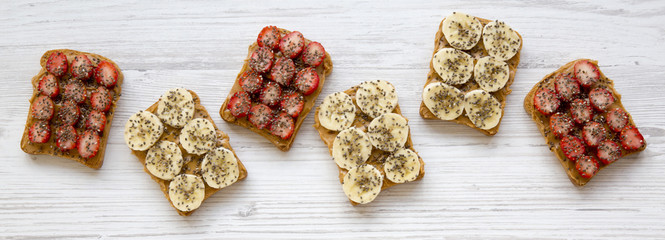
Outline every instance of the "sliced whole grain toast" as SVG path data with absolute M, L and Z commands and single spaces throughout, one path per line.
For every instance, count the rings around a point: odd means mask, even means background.
M 43 155 L 48 155 L 71 159 L 83 164 L 88 167 L 98 169 L 102 166 L 108 137 L 118 100 L 121 95 L 122 85 L 124 77 L 120 69 L 116 63 L 109 59 L 100 55 L 96 54 L 67 49 L 56 49 L 45 52 L 40 59 L 41 68 L 38 74 L 33 77 L 31 81 L 33 88 L 33 93 L 29 101 L 32 108 L 33 101 L 40 95 L 38 88 L 39 81 L 47 73 L 46 66 L 47 60 L 52 53 L 56 52 L 60 52 L 66 55 L 69 64 L 78 54 L 84 54 L 89 58 L 93 65 L 93 69 L 102 61 L 110 62 L 116 68 L 118 75 L 116 86 L 112 90 L 112 98 L 111 105 L 106 115 L 106 123 L 104 129 L 100 134 L 100 143 L 98 152 L 93 158 L 83 158 L 78 152 L 76 148 L 64 152 L 57 148 L 55 138 L 56 124 L 51 124 L 51 136 L 47 143 L 32 143 L 29 139 L 28 133 L 30 126 L 38 119 L 34 119 L 30 111 L 28 111 L 28 115 L 23 135 L 20 144 L 21 149 L 28 154 Z M 88 93 L 84 103 L 80 104 L 81 114 L 75 127 L 80 135 L 84 126 L 85 119 L 90 111 L 90 93 L 99 86 L 94 80 L 85 80 L 84 85 Z M 61 94 L 54 99 L 56 112 L 57 113 L 63 100 Z M 70 73 L 68 72 L 58 80 L 61 87 L 66 80 L 70 77 Z M 55 117 L 51 122 L 55 121 Z

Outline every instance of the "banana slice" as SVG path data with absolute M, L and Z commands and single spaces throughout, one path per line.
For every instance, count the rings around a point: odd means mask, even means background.
M 192 154 L 201 155 L 213 149 L 215 145 L 216 141 L 216 131 L 213 124 L 209 120 L 202 118 L 195 118 L 187 123 L 182 129 L 180 133 L 179 140 L 181 145 L 188 153 Z
M 188 212 L 197 209 L 201 204 L 204 199 L 205 193 L 205 188 L 203 180 L 198 176 L 190 174 L 180 174 L 171 181 L 169 185 L 169 198 L 176 209 L 184 212 Z
M 130 117 L 125 125 L 124 136 L 125 142 L 130 149 L 140 151 L 145 151 L 156 143 L 159 139 L 164 131 L 164 126 L 158 117 L 150 112 L 141 110 Z
M 472 56 L 462 51 L 452 48 L 442 48 L 436 52 L 432 59 L 432 66 L 443 81 L 445 83 L 452 85 L 456 85 L 466 83 L 472 76 L 474 64 Z
M 490 56 L 485 57 L 481 58 L 476 62 L 474 69 L 474 78 L 479 85 L 482 89 L 488 92 L 494 92 L 499 90 L 505 86 L 508 81 L 510 74 L 510 70 L 508 65 L 506 62 L 500 61 L 495 58 Z
M 151 174 L 163 180 L 171 180 L 178 174 L 179 174 L 184 163 L 181 150 L 176 143 L 164 140 L 154 145 L 148 151 L 145 160 L 145 165 Z
M 223 147 L 219 147 L 212 150 L 206 154 L 201 164 L 201 174 L 206 183 L 213 188 L 220 189 L 230 185 L 236 182 L 239 176 L 239 169 L 237 161 L 232 151 Z
M 318 116 L 320 124 L 327 129 L 335 131 L 340 131 L 350 127 L 355 119 L 356 112 L 356 108 L 351 97 L 347 94 L 343 92 L 337 92 L 325 97 L 319 108 Z
M 406 119 L 400 115 L 395 113 L 387 113 L 371 121 L 367 129 L 367 133 L 373 146 L 381 150 L 391 152 L 403 147 L 407 139 L 409 131 L 409 127 Z
M 500 121 L 502 114 L 501 105 L 497 99 L 489 93 L 481 89 L 476 89 L 465 94 L 465 110 L 467 115 L 477 128 L 486 130 L 495 127 Z
M 395 91 L 395 87 L 389 82 L 380 80 L 374 80 L 372 81 L 367 81 L 360 84 L 356 92 L 356 102 L 361 110 L 368 115 L 373 118 L 379 117 L 383 114 L 392 112 L 398 103 L 398 97 Z
M 463 50 L 468 50 L 474 47 L 479 42 L 482 32 L 482 25 L 478 19 L 470 15 L 458 12 L 454 12 L 445 18 L 441 27 L 441 29 L 448 43 L 455 48 Z
M 464 107 L 464 94 L 458 89 L 442 82 L 433 82 L 426 86 L 422 94 L 423 101 L 426 106 L 434 115 L 443 120 L 452 120 L 457 118 L 463 113 Z
M 498 21 L 491 22 L 485 25 L 483 33 L 483 43 L 486 50 L 489 55 L 494 57 L 502 61 L 510 60 L 520 49 L 521 45 L 521 40 L 517 32 L 504 22 L 496 20 Z
M 381 190 L 383 182 L 383 177 L 380 171 L 372 165 L 366 164 L 351 168 L 343 178 L 343 191 L 350 200 L 357 203 L 364 204 L 371 202 L 377 197 Z
M 418 155 L 414 152 L 412 150 L 403 148 L 398 150 L 394 152 L 385 160 L 384 167 L 384 171 L 388 179 L 393 182 L 397 183 L 401 183 L 413 181 L 417 178 L 420 172 L 420 163 Z
M 372 146 L 368 136 L 362 131 L 356 128 L 352 127 L 340 132 L 336 137 L 333 143 L 332 154 L 333 159 L 339 167 L 346 169 L 350 169 L 364 163 L 371 156 Z
M 181 128 L 193 118 L 195 105 L 192 95 L 185 88 L 173 88 L 164 93 L 161 97 L 158 104 L 157 114 L 162 121 L 167 124 L 176 128 Z

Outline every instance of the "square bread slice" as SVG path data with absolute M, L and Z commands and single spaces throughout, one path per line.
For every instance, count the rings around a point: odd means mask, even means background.
M 248 47 L 248 55 L 240 72 L 237 76 L 235 82 L 220 109 L 220 116 L 226 121 L 246 128 L 264 137 L 276 146 L 283 151 L 288 151 L 293 143 L 302 124 L 306 117 L 313 107 L 317 98 L 323 87 L 327 76 L 330 75 L 333 69 L 333 65 L 330 54 L 326 51 L 324 61 L 316 68 L 319 78 L 319 86 L 313 93 L 304 97 L 304 106 L 302 111 L 294 122 L 295 122 L 295 128 L 293 133 L 288 139 L 283 139 L 270 133 L 269 129 L 259 129 L 250 122 L 247 117 L 237 118 L 231 114 L 230 110 L 227 109 L 229 101 L 234 94 L 239 91 L 242 91 L 239 81 L 243 73 L 250 68 L 248 63 L 251 55 L 258 47 L 258 43 L 254 42 Z M 289 30 L 278 28 L 282 36 L 291 32 Z M 311 40 L 305 38 L 305 44 L 311 43 Z M 298 65 L 296 65 L 296 72 L 300 69 Z
M 76 55 L 85 54 L 93 64 L 93 70 L 101 61 L 106 61 L 112 64 L 116 68 L 118 76 L 116 85 L 111 90 L 113 94 L 110 108 L 106 114 L 106 123 L 104 129 L 100 134 L 100 140 L 98 152 L 93 158 L 85 158 L 80 155 L 76 148 L 63 152 L 57 148 L 55 136 L 56 126 L 55 122 L 57 117 L 55 115 L 51 121 L 51 136 L 47 143 L 34 143 L 29 140 L 29 129 L 36 120 L 32 115 L 29 109 L 28 115 L 23 135 L 20 144 L 21 149 L 28 154 L 43 155 L 50 155 L 74 160 L 87 166 L 94 169 L 98 169 L 102 166 L 104 158 L 106 145 L 111 125 L 117 105 L 117 102 L 121 95 L 124 77 L 118 65 L 111 60 L 100 55 L 96 54 L 67 49 L 58 49 L 45 52 L 42 56 L 40 62 L 41 68 L 38 74 L 33 77 L 31 81 L 33 88 L 33 92 L 32 96 L 29 100 L 31 107 L 33 102 L 40 94 L 38 88 L 38 84 L 42 77 L 48 73 L 46 69 L 46 63 L 51 53 L 60 52 L 66 56 L 69 66 Z M 90 111 L 90 99 L 88 96 L 85 101 L 80 105 L 81 113 L 78 122 L 74 126 L 79 134 L 85 129 L 85 121 Z M 93 79 L 89 79 L 84 85 L 88 92 L 94 91 L 98 85 Z M 63 98 L 59 95 L 54 98 L 56 115 L 61 105 Z M 69 72 L 57 80 L 62 87 L 71 76 Z M 61 89 L 61 95 L 63 90 Z
M 520 60 L 521 47 L 520 45 L 520 50 L 510 59 L 504 62 L 508 63 L 510 73 L 509 80 L 503 88 L 495 92 L 491 93 L 501 104 L 502 118 L 503 118 L 507 95 L 509 95 L 512 91 L 510 87 L 514 81 L 518 65 Z M 499 122 L 495 127 L 486 130 L 476 127 L 470 119 L 464 114 L 463 114 L 453 120 L 448 120 L 453 122 L 471 127 L 489 136 L 495 135 L 498 131 L 501 123 Z M 452 47 L 445 38 L 441 29 L 445 18 L 441 22 L 435 37 L 434 50 L 432 56 L 439 50 L 443 48 L 448 48 Z M 485 50 L 482 39 L 471 50 L 463 50 L 476 60 L 489 55 Z M 467 83 L 455 86 L 463 92 L 468 92 L 480 88 L 473 76 Z M 433 82 L 441 82 L 442 80 L 435 70 L 431 61 L 429 62 L 430 71 L 427 76 L 427 80 L 424 87 Z M 423 102 L 421 102 L 419 114 L 425 119 L 438 119 L 427 107 Z M 481 23 L 484 26 L 493 21 L 486 19 L 476 17 Z M 521 39 L 523 44 L 522 36 L 516 31 L 515 31 Z
M 369 158 L 366 163 L 372 165 L 378 169 L 384 177 L 381 191 L 393 186 L 401 184 L 390 181 L 385 175 L 383 164 L 384 160 L 390 155 L 390 152 L 380 150 L 374 147 Z M 373 119 L 362 112 L 356 102 L 355 95 L 359 86 L 355 86 L 343 92 L 351 97 L 357 110 L 355 119 L 351 126 L 366 131 L 365 130 Z M 332 155 L 333 143 L 337 134 L 341 131 L 333 131 L 323 127 L 320 123 L 318 115 L 320 109 L 318 106 L 314 114 L 315 118 L 315 122 L 314 127 L 318 132 L 323 141 L 329 149 L 329 153 Z M 420 162 L 420 167 L 418 176 L 415 181 L 422 179 L 425 173 L 424 168 L 425 164 L 421 157 L 418 154 L 418 159 Z M 404 147 L 417 153 L 414 149 L 410 131 L 409 131 L 407 140 Z M 338 175 L 340 183 L 343 183 L 344 177 L 347 173 L 349 171 L 338 166 L 339 171 L 339 175 Z M 402 115 L 399 105 L 398 103 L 393 112 L 394 113 Z M 349 199 L 350 203 L 355 206 L 357 203 Z
M 212 123 L 216 130 L 218 140 L 216 146 L 217 147 L 223 147 L 232 151 L 237 161 L 240 172 L 239 173 L 238 181 L 242 180 L 247 177 L 247 170 L 240 160 L 231 146 L 229 140 L 229 136 L 225 133 L 219 130 L 207 111 L 200 103 L 199 97 L 195 92 L 188 90 L 192 95 L 195 105 L 194 118 L 204 118 L 208 120 Z M 185 163 L 180 173 L 192 174 L 200 176 L 200 165 L 205 155 L 196 155 L 187 153 L 179 143 L 178 145 L 181 149 Z M 146 155 L 148 151 L 140 151 L 132 150 L 133 155 L 135 155 L 144 167 L 144 171 L 156 182 L 158 183 L 166 198 L 171 204 L 175 208 L 169 197 L 169 184 L 171 181 L 161 179 L 151 174 L 145 166 Z M 164 132 L 160 139 L 157 141 L 166 140 L 178 143 L 180 130 L 172 127 L 167 124 L 164 124 Z M 205 195 L 203 202 L 221 189 L 212 188 L 205 183 Z M 145 110 L 157 115 L 158 101 Z M 192 214 L 196 209 L 186 212 L 176 209 L 179 215 L 188 216 Z

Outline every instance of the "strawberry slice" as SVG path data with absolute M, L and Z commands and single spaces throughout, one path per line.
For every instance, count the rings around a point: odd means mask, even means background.
M 290 92 L 288 92 L 283 95 L 282 100 L 280 103 L 281 110 L 285 112 L 294 118 L 297 118 L 302 111 L 304 107 L 304 98 L 302 94 L 298 92 L 294 91 Z
M 257 72 L 262 73 L 268 72 L 271 68 L 273 63 L 274 56 L 273 51 L 266 47 L 260 47 L 254 51 L 251 55 L 248 63 L 250 67 Z
M 599 169 L 599 165 L 596 159 L 593 157 L 586 155 L 584 155 L 580 157 L 576 163 L 576 168 L 581 177 L 586 178 L 591 178 L 597 173 Z
M 627 126 L 621 131 L 620 136 L 621 143 L 624 149 L 629 150 L 634 150 L 642 148 L 645 144 L 644 138 L 636 127 L 632 126 Z
M 316 68 L 311 67 L 307 67 L 299 71 L 296 76 L 294 84 L 296 88 L 306 96 L 311 94 L 318 88 L 319 84 L 319 78 L 318 74 L 315 69 Z
M 49 120 L 53 117 L 55 110 L 55 106 L 54 102 L 47 96 L 41 95 L 40 96 L 36 98 L 33 102 L 31 109 L 32 116 L 37 119 L 44 120 Z
M 246 92 L 250 94 L 253 94 L 260 90 L 261 90 L 263 83 L 263 78 L 261 74 L 259 74 L 252 70 L 246 70 L 240 78 L 239 83 L 242 89 Z
M 100 138 L 97 132 L 88 130 L 82 133 L 82 135 L 78 142 L 78 151 L 82 158 L 91 158 L 97 155 L 100 145 Z
M 585 154 L 585 147 L 581 139 L 571 135 L 567 135 L 563 137 L 562 138 L 560 142 L 560 147 L 565 156 L 572 161 L 576 161 L 579 157 Z
M 618 160 L 621 156 L 621 150 L 619 144 L 613 141 L 608 139 L 600 143 L 597 148 L 597 156 L 600 160 L 603 163 L 607 165 L 612 163 Z
M 46 121 L 37 121 L 32 124 L 30 128 L 29 127 L 28 135 L 30 142 L 37 143 L 43 143 L 48 142 L 50 138 L 51 132 L 50 124 Z
M 65 100 L 62 104 L 57 114 L 57 118 L 60 123 L 64 125 L 69 125 L 73 126 L 74 125 L 78 122 L 80 114 L 80 109 L 78 105 L 74 102 L 70 100 Z
M 230 110 L 231 114 L 237 118 L 240 118 L 245 117 L 248 113 L 251 107 L 251 101 L 250 97 L 248 93 L 243 91 L 237 91 L 231 98 L 226 108 Z
M 607 132 L 603 125 L 603 124 L 597 122 L 591 121 L 590 120 L 583 128 L 582 134 L 586 144 L 591 147 L 595 147 L 599 144 L 606 138 Z
M 107 61 L 103 61 L 98 64 L 98 65 L 94 72 L 94 77 L 97 83 L 104 86 L 108 88 L 110 88 L 116 85 L 118 76 L 118 72 L 115 66 L 109 62 Z
M 576 123 L 581 124 L 591 120 L 593 114 L 593 110 L 590 105 L 588 100 L 586 99 L 575 99 L 570 105 L 570 111 L 572 118 Z
M 62 151 L 66 151 L 74 148 L 77 144 L 78 139 L 78 135 L 75 128 L 73 126 L 67 125 L 61 125 L 56 131 L 56 144 L 58 148 Z
M 577 80 L 581 86 L 585 87 L 589 87 L 599 80 L 600 73 L 597 66 L 587 60 L 582 60 L 575 63 L 574 68 L 574 73 Z
M 294 132 L 295 126 L 293 119 L 290 115 L 284 112 L 280 112 L 271 124 L 270 129 L 271 134 L 281 137 L 283 139 L 287 139 L 292 136 L 293 132 Z
M 289 58 L 285 57 L 280 57 L 282 58 L 277 59 L 273 67 L 270 72 L 270 78 L 283 86 L 289 86 L 295 74 L 295 65 L 293 61 Z
M 94 110 L 92 110 L 88 115 L 86 119 L 85 126 L 86 129 L 98 132 L 102 132 L 104 130 L 107 119 L 105 113 L 100 111 Z
M 555 79 L 555 90 L 562 101 L 568 102 L 574 99 L 580 92 L 580 87 L 577 81 L 576 81 L 567 75 L 561 75 Z
M 613 96 L 607 89 L 603 88 L 595 88 L 590 91 L 589 96 L 590 101 L 593 107 L 598 110 L 602 112 L 603 111 L 609 106 L 615 102 L 615 100 Z
M 315 67 L 320 65 L 325 57 L 325 50 L 323 46 L 319 43 L 317 42 L 310 42 L 304 49 L 301 57 L 303 62 L 308 65 Z
M 56 97 L 59 93 L 59 85 L 57 77 L 54 74 L 46 73 L 40 80 L 38 84 L 38 89 L 41 94 L 48 96 L 52 98 Z
M 281 88 L 276 82 L 268 81 L 264 88 L 262 89 L 259 98 L 260 102 L 269 106 L 274 106 L 280 102 L 281 98 Z
M 65 99 L 73 100 L 73 101 L 77 103 L 81 103 L 85 101 L 87 93 L 87 92 L 83 84 L 79 81 L 71 81 L 71 82 L 65 85 L 63 94 Z
M 555 135 L 560 138 L 566 135 L 571 132 L 574 126 L 574 124 L 571 118 L 565 115 L 564 113 L 559 112 L 557 113 L 556 113 L 550 117 L 550 127 Z
M 258 46 L 262 47 L 266 47 L 270 49 L 276 49 L 278 46 L 279 41 L 281 37 L 281 35 L 277 27 L 275 26 L 267 26 L 262 29 L 257 38 L 257 42 Z
M 297 57 L 302 51 L 305 45 L 305 41 L 301 32 L 294 31 L 288 34 L 287 34 L 280 39 L 279 45 L 279 49 L 283 55 L 293 59 Z
M 70 70 L 71 73 L 73 78 L 81 80 L 86 80 L 90 78 L 92 76 L 93 68 L 92 62 L 90 60 L 87 56 L 83 54 L 78 54 L 80 55 L 75 56 L 73 61 L 72 62 Z
M 273 119 L 273 115 L 272 110 L 271 108 L 264 104 L 258 104 L 253 106 L 250 110 L 248 114 L 248 118 L 250 122 L 251 123 L 259 129 L 263 129 L 267 127 L 271 123 Z
M 58 77 L 62 76 L 67 72 L 68 68 L 68 61 L 66 55 L 61 52 L 57 51 L 50 54 L 48 58 L 45 65 L 46 70 L 50 73 Z
M 608 125 L 612 131 L 619 132 L 627 125 L 628 121 L 628 116 L 626 112 L 621 108 L 614 108 L 606 113 L 606 117 L 605 118 L 607 122 Z
M 560 105 L 560 101 L 553 90 L 546 88 L 541 88 L 535 93 L 534 98 L 534 105 L 537 110 L 544 115 L 548 115 L 554 113 L 558 109 Z
M 91 94 L 90 98 L 90 102 L 93 109 L 104 112 L 108 111 L 111 105 L 112 105 L 112 101 L 111 92 L 103 86 L 99 86 L 96 91 Z

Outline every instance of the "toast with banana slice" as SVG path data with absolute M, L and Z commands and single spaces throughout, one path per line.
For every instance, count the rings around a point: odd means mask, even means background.
M 220 110 L 221 117 L 226 121 L 246 128 L 264 137 L 283 151 L 289 150 L 304 120 L 314 105 L 316 100 L 322 89 L 327 76 L 331 74 L 333 67 L 331 57 L 320 43 L 306 39 L 300 32 L 283 29 L 272 26 L 266 26 L 259 34 L 257 40 L 249 46 L 247 58 L 240 72 L 237 76 L 234 84 Z
M 548 144 L 550 151 L 554 152 L 572 183 L 578 186 L 584 186 L 603 168 L 625 156 L 643 151 L 647 144 L 630 115 L 621 103 L 621 96 L 614 88 L 614 82 L 605 76 L 600 70 L 596 61 L 588 59 L 579 59 L 565 64 L 557 70 L 547 75 L 533 87 L 524 100 L 524 108 L 534 121 Z
M 120 69 L 113 61 L 100 55 L 68 49 L 48 50 L 40 59 L 41 71 L 32 78 L 33 92 L 30 102 L 30 108 L 20 146 L 23 151 L 29 154 L 42 154 L 56 156 L 71 159 L 83 164 L 88 167 L 97 169 L 102 166 L 111 125 L 121 92 L 124 78 Z
M 366 204 L 374 200 L 382 190 L 398 184 L 419 180 L 424 176 L 424 162 L 413 147 L 408 120 L 401 114 L 394 86 L 385 80 L 366 81 L 343 92 L 337 92 L 327 96 L 315 111 L 315 121 L 314 128 L 318 131 L 321 138 L 328 147 L 333 160 L 339 168 L 339 179 L 343 186 L 343 190 L 352 205 Z
M 498 131 L 506 103 L 506 98 L 511 92 L 510 87 L 514 80 L 519 61 L 522 44 L 522 38 L 520 34 L 502 21 L 493 21 L 455 12 L 442 20 L 435 38 L 435 45 L 426 82 L 422 95 L 423 100 L 420 107 L 420 115 L 425 119 L 437 119 L 450 121 L 469 126 L 489 136 L 495 135 Z
M 180 215 L 187 216 L 193 213 L 207 199 L 221 189 L 243 179 L 247 176 L 247 170 L 234 152 L 230 144 L 228 135 L 217 128 L 207 111 L 200 103 L 198 95 L 192 91 L 181 88 L 170 89 L 161 96 L 159 101 L 144 111 L 140 111 L 130 117 L 125 125 L 124 138 L 127 145 L 138 159 L 144 166 L 144 171 L 150 175 L 153 180 L 159 184 L 167 199 Z

